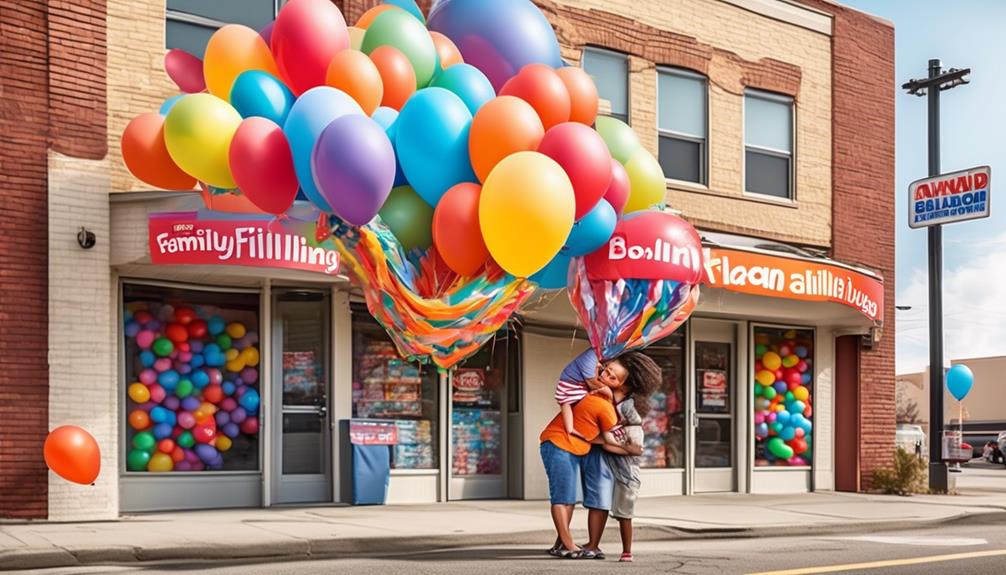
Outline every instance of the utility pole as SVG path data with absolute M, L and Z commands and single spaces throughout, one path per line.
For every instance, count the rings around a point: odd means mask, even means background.
M 937 492 L 946 492 L 949 486 L 947 466 L 942 458 L 942 441 L 944 418 L 943 398 L 944 374 L 942 291 L 942 227 L 938 225 L 928 226 L 929 326 L 930 367 L 929 380 L 930 389 L 929 488 Z M 930 59 L 928 65 L 928 78 L 911 80 L 901 87 L 911 94 L 928 97 L 928 171 L 930 177 L 940 175 L 940 92 L 970 82 L 966 77 L 971 69 L 951 69 L 944 72 L 940 59 Z

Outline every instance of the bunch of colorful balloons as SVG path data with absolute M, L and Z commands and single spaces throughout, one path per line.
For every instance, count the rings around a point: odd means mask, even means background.
M 259 364 L 258 335 L 239 322 L 229 322 L 198 307 L 174 307 L 170 305 L 149 308 L 144 304 L 128 304 L 124 313 L 126 344 L 136 350 L 135 381 L 128 385 L 128 423 L 131 429 L 130 446 L 127 456 L 127 470 L 156 472 L 214 470 L 223 469 L 225 454 L 241 434 L 255 438 L 259 430 Z
M 756 465 L 795 466 L 807 466 L 811 460 L 812 436 L 813 339 L 811 333 L 802 333 L 795 330 L 787 330 L 778 338 L 767 332 L 756 333 L 755 340 L 754 397 L 754 418 L 757 455 Z
M 406 297 L 392 300 L 393 307 L 420 319 L 414 330 L 400 320 L 403 342 L 441 328 L 456 334 L 448 341 L 430 343 L 426 348 L 451 348 L 440 364 L 455 362 L 455 350 L 486 341 L 506 319 L 500 313 L 468 315 L 466 280 L 481 282 L 503 269 L 512 280 L 489 283 L 523 301 L 516 279 L 529 278 L 551 287 L 563 287 L 570 260 L 604 247 L 622 215 L 652 208 L 665 200 L 665 180 L 659 164 L 624 122 L 598 115 L 598 92 L 589 75 L 561 60 L 558 41 L 546 18 L 530 0 L 440 0 L 426 19 L 413 0 L 391 0 L 368 11 L 351 27 L 331 0 L 290 0 L 274 22 L 259 32 L 237 25 L 224 26 L 211 36 L 204 60 L 172 50 L 165 61 L 168 73 L 186 94 L 167 101 L 159 113 L 134 118 L 122 136 L 123 159 L 135 176 L 156 187 L 191 189 L 198 181 L 210 209 L 284 214 L 299 196 L 337 218 L 336 231 L 344 224 L 374 230 L 386 225 L 410 262 L 389 280 Z M 419 293 L 423 267 L 417 261 L 432 251 L 457 278 L 442 282 L 441 292 Z M 342 251 L 349 261 L 363 258 L 355 235 Z M 362 232 L 362 247 L 369 252 L 384 244 Z M 365 290 L 389 284 L 360 277 Z M 367 298 L 371 310 L 388 296 Z M 353 270 L 373 269 L 354 260 L 348 263 Z M 480 299 L 496 297 L 482 290 Z

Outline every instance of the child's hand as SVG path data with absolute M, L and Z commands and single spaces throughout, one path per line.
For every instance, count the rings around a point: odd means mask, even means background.
M 588 392 L 592 395 L 599 395 L 604 397 L 609 400 L 613 400 L 613 393 L 611 389 L 605 385 L 601 387 Z
M 574 428 L 574 429 L 568 431 L 568 434 L 573 437 L 576 437 L 584 441 L 588 441 L 589 443 L 589 440 Z

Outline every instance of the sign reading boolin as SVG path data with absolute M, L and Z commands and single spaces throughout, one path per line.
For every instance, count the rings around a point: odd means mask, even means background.
M 909 188 L 909 227 L 917 228 L 988 217 L 990 213 L 990 166 L 982 166 L 967 170 L 945 174 L 913 182 Z

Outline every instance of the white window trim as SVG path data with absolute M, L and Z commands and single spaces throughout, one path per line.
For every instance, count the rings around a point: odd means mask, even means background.
M 657 66 L 658 77 L 656 87 L 658 144 L 661 135 L 693 142 L 700 142 L 703 146 L 703 163 L 701 173 L 702 181 L 694 182 L 666 177 L 664 182 L 677 187 L 696 188 L 700 190 L 708 190 L 710 178 L 711 150 L 710 140 L 711 112 L 711 103 L 708 77 L 698 73 L 684 69 L 665 66 Z M 705 134 L 702 139 L 692 135 L 660 128 L 659 108 L 660 96 L 660 83 L 659 78 L 660 74 L 664 74 L 703 81 L 705 88 L 705 119 L 704 128 Z
M 796 107 L 794 98 L 780 94 L 754 89 L 745 89 L 741 120 L 742 136 L 742 192 L 744 196 L 773 203 L 788 205 L 793 205 L 797 203 L 796 168 Z M 771 101 L 788 105 L 790 109 L 791 125 L 791 151 L 787 151 L 766 147 L 748 144 L 746 130 L 746 102 L 748 97 Z M 746 153 L 748 149 L 790 159 L 789 182 L 788 198 L 748 191 L 746 177 Z
M 631 110 L 632 96 L 630 76 L 631 72 L 629 58 L 629 54 L 595 45 L 584 45 L 581 51 L 580 66 L 585 72 L 584 61 L 587 52 L 592 52 L 610 55 L 625 59 L 626 65 L 625 85 L 626 87 L 626 100 L 625 123 L 631 126 Z M 612 117 L 617 115 L 614 111 Z

